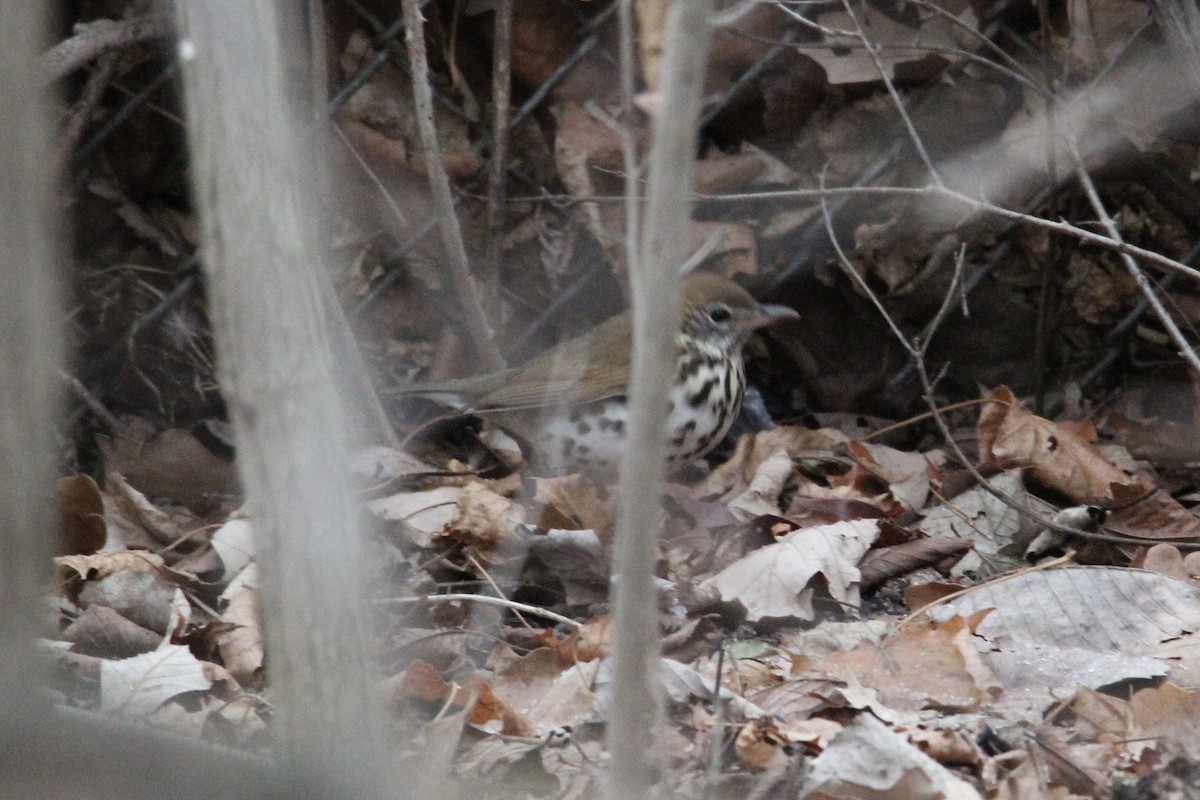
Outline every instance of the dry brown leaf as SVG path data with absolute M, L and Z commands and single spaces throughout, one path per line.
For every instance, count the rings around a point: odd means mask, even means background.
M 567 476 L 554 478 L 534 478 L 535 491 L 534 500 L 546 506 L 538 522 L 540 527 L 573 530 L 587 529 L 594 530 L 602 541 L 607 541 L 612 532 L 613 518 L 611 509 L 600 497 L 593 483 L 581 473 Z
M 952 571 L 953 576 L 969 575 L 977 580 L 1026 566 L 1023 555 L 1025 546 L 1042 529 L 983 486 L 975 486 L 926 510 L 918 529 L 932 538 L 948 540 L 964 540 L 970 542 L 972 551 L 955 564 Z M 1018 470 L 1010 470 L 989 478 L 989 485 L 1019 506 L 1027 508 L 1048 518 L 1053 516 L 1056 509 L 1025 490 Z
M 812 430 L 801 427 L 781 426 L 766 431 L 746 434 L 739 438 L 734 451 L 727 461 L 719 466 L 702 482 L 694 489 L 694 496 L 700 498 L 724 496 L 732 496 L 745 490 L 763 462 L 781 449 L 794 459 L 807 454 L 828 455 L 835 451 L 838 445 L 846 440 L 845 435 L 831 429 Z
M 589 620 L 581 627 L 574 630 L 566 637 L 559 637 L 552 631 L 544 631 L 538 638 L 556 653 L 561 664 L 566 665 L 597 660 L 608 656 L 612 641 L 612 620 L 609 614 L 603 614 Z
M 904 590 L 905 603 L 911 611 L 915 612 L 926 607 L 930 604 L 963 590 L 964 587 L 954 583 L 946 582 L 929 582 L 911 585 Z
M 162 557 L 156 554 L 138 550 L 124 550 L 124 551 L 100 553 L 89 555 L 61 556 L 54 559 L 56 565 L 75 572 L 81 580 L 101 580 L 120 571 L 162 571 L 165 567 Z
M 106 490 L 103 495 L 106 519 L 109 523 L 110 537 L 131 548 L 155 549 L 162 545 L 173 545 L 202 525 L 197 517 L 183 508 L 170 512 L 159 507 L 115 470 L 109 470 L 106 474 Z M 109 547 L 115 549 L 114 543 L 110 541 Z
M 1106 459 L 1091 445 L 1078 436 L 1053 422 L 1032 414 L 1022 405 L 1008 388 L 1002 386 L 992 391 L 983 407 L 978 424 L 980 462 L 985 463 L 993 462 L 1004 468 L 1028 469 L 1031 476 L 1040 483 L 1059 492 L 1076 503 L 1094 502 L 1098 499 L 1112 497 L 1111 484 L 1125 484 L 1130 479 Z
M 956 560 L 971 549 L 970 541 L 963 539 L 958 540 L 935 538 L 923 538 L 887 547 L 876 547 L 866 554 L 859 565 L 862 589 L 867 589 L 878 586 L 891 578 L 907 574 L 927 566 L 936 565 L 949 559 Z
M 726 505 L 730 513 L 737 519 L 744 522 L 760 517 L 778 515 L 780 511 L 780 498 L 795 472 L 795 467 L 789 454 L 783 449 L 779 449 L 761 462 L 744 491 L 728 500 Z
M 905 452 L 883 445 L 866 443 L 855 441 L 848 444 L 849 453 L 874 476 L 884 484 L 896 502 L 906 511 L 918 511 L 923 508 L 928 497 L 930 488 L 930 472 L 934 469 L 926 454 Z
M 415 699 L 430 703 L 443 703 L 450 694 L 453 688 L 435 667 L 425 661 L 418 659 L 412 662 L 404 671 L 387 682 L 387 688 L 391 693 L 393 701 Z
M 538 735 L 538 730 L 532 723 L 496 694 L 487 682 L 476 681 L 467 684 L 463 689 L 475 695 L 476 699 L 468 714 L 468 723 L 491 733 L 516 737 L 532 737 Z
M 186 646 L 174 645 L 165 641 L 154 651 L 123 660 L 102 662 L 100 675 L 101 695 L 101 711 L 133 718 L 148 716 L 165 702 L 183 693 L 208 690 L 223 672 L 216 665 L 197 660 Z
M 458 500 L 457 516 L 448 524 L 447 535 L 462 544 L 488 564 L 521 562 L 528 552 L 528 536 L 521 527 L 525 517 L 525 509 L 511 500 L 493 492 L 481 483 L 470 483 L 462 487 Z
M 452 486 L 416 492 L 400 492 L 390 496 L 370 501 L 366 504 L 369 511 L 382 519 L 403 522 L 404 530 L 412 544 L 425 548 L 430 547 L 435 536 L 440 535 L 445 527 L 456 517 L 462 487 Z
M 1200 691 L 1194 692 L 1185 691 L 1168 683 L 1160 687 L 1144 689 L 1134 694 L 1130 702 L 1139 735 L 1159 740 L 1159 751 L 1174 752 L 1181 750 L 1193 759 L 1200 758 Z
M 776 543 L 756 550 L 702 583 L 700 588 L 713 589 L 726 601 L 739 601 L 746 608 L 749 621 L 789 617 L 811 621 L 815 616 L 812 604 L 814 590 L 809 584 L 818 574 L 824 576 L 830 595 L 836 600 L 852 607 L 858 606 L 858 563 L 879 534 L 879 523 L 873 520 L 857 520 L 795 531 L 786 535 Z
M 231 627 L 216 638 L 223 663 L 240 686 L 245 689 L 260 689 L 263 680 L 264 652 L 256 589 L 245 585 L 230 600 L 220 620 Z
M 1138 479 L 1125 484 L 1115 484 L 1111 486 L 1114 510 L 1105 521 L 1103 527 L 1107 531 L 1121 535 L 1150 540 L 1200 540 L 1200 520 L 1164 491 L 1145 480 Z
M 114 609 L 100 605 L 90 605 L 62 633 L 62 639 L 74 643 L 75 652 L 109 658 L 123 658 L 154 650 L 163 642 L 163 633 L 150 630 L 128 619 Z
M 492 682 L 493 688 L 527 719 L 531 721 L 542 735 L 557 728 L 579 725 L 594 712 L 593 684 L 603 661 L 580 662 L 564 670 L 556 653 L 548 648 L 542 648 L 514 660 L 498 672 Z
M 192 610 L 179 589 L 158 571 L 142 570 L 122 570 L 99 580 L 85 582 L 79 590 L 77 601 L 83 607 L 98 605 L 108 607 L 140 626 L 164 634 L 173 633 L 181 616 L 185 619 Z
M 1190 582 L 1196 585 L 1194 578 L 1185 562 L 1183 555 L 1176 546 L 1168 544 L 1156 544 L 1146 550 L 1131 563 L 1132 567 L 1143 569 L 1175 579 Z
M 980 670 L 977 652 L 968 627 L 960 618 L 943 625 L 908 626 L 878 643 L 866 642 L 851 650 L 833 654 L 819 661 L 800 659 L 797 663 L 798 674 L 808 677 L 819 675 L 846 682 L 855 681 L 878 692 L 882 702 L 889 707 L 906 711 L 934 708 L 964 711 L 980 707 L 994 687 L 985 670 Z
M 764 771 L 786 745 L 792 744 L 787 736 L 769 716 L 748 722 L 740 731 L 735 739 L 734 748 L 735 755 L 741 766 L 754 771 Z
M 140 492 L 151 497 L 167 497 L 198 513 L 204 513 L 242 491 L 235 464 L 216 455 L 206 447 L 189 430 L 171 429 L 156 433 L 140 425 L 131 425 L 110 439 L 99 438 L 98 442 L 105 461 L 106 489 L 115 493 L 113 473 L 118 473 Z
M 103 500 L 98 486 L 90 476 L 80 474 L 60 479 L 56 487 L 56 492 L 63 536 L 60 552 L 65 555 L 76 554 L 90 555 L 105 546 L 107 538 L 107 526 L 105 521 Z
M 857 797 L 862 798 L 942 798 L 946 800 L 981 800 L 979 793 L 970 785 L 930 758 L 870 714 L 856 715 L 811 764 L 811 772 L 797 796 L 815 798 Z

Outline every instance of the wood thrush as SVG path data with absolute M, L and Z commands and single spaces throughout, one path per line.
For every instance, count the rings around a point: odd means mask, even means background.
M 632 336 L 629 312 L 625 312 L 517 367 L 480 376 L 425 385 L 397 392 L 401 396 L 422 396 L 492 420 L 531 444 L 536 467 L 553 473 L 575 470 L 614 474 L 624 448 Z M 754 330 L 779 320 L 799 317 L 792 308 L 760 304 L 734 282 L 703 272 L 684 279 L 683 302 L 676 338 L 677 368 L 670 385 L 667 430 L 669 468 L 677 468 L 711 450 L 726 434 L 739 412 L 746 384 L 742 348 Z

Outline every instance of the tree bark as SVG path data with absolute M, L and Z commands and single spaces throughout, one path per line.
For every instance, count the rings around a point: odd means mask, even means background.
M 62 355 L 58 265 L 53 242 L 58 229 L 50 193 L 47 96 L 36 70 L 39 49 L 45 42 L 43 5 L 20 3 L 7 9 L 0 30 L 0 108 L 6 109 L 0 129 L 0 298 L 0 468 L 4 477 L 0 505 L 0 728 L 9 728 L 34 714 L 38 682 L 35 677 L 34 642 L 37 632 L 39 599 L 50 584 L 54 534 L 49 500 L 53 497 L 53 433 L 59 398 L 53 383 Z
M 659 502 L 664 473 L 668 383 L 677 370 L 674 338 L 677 316 L 662 311 L 680 307 L 679 268 L 687 256 L 686 238 L 678 233 L 688 229 L 695 168 L 696 126 L 700 111 L 702 83 L 711 34 L 712 0 L 673 0 L 668 15 L 668 30 L 659 88 L 662 100 L 654 125 L 640 253 L 630 275 L 634 341 L 630 393 L 629 448 L 622 464 L 614 571 L 616 575 L 614 673 L 608 739 L 611 759 L 606 790 L 609 800 L 629 800 L 651 797 L 654 783 L 654 741 L 660 721 L 660 647 L 654 570 L 660 529 Z
M 320 281 L 328 280 L 316 234 L 321 230 L 309 167 L 318 154 L 306 151 L 295 124 L 306 116 L 288 108 L 277 9 L 289 7 L 266 0 L 177 0 L 195 193 L 202 221 L 202 253 L 209 281 L 209 299 L 221 379 L 239 446 L 239 460 L 256 534 L 269 680 L 278 710 L 278 744 L 283 770 L 298 780 L 320 781 L 339 795 L 370 796 L 381 792 L 380 770 L 385 762 L 380 723 L 370 701 L 366 619 L 360 583 L 364 574 L 361 542 L 347 477 L 347 429 L 343 401 L 333 386 L 334 367 Z

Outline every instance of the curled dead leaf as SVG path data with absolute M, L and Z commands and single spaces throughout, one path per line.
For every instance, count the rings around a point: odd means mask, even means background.
M 1020 468 L 1029 470 L 1030 475 L 1041 484 L 1057 491 L 1078 504 L 1112 496 L 1110 484 L 1126 484 L 1130 479 L 1079 435 L 1051 421 L 1035 415 L 1028 411 L 1008 388 L 1002 386 L 992 391 L 984 405 L 977 425 L 980 462 L 993 462 L 1004 468 Z

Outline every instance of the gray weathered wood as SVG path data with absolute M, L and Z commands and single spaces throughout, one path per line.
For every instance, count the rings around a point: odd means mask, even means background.
M 673 0 L 668 13 L 668 29 L 659 88 L 661 103 L 655 118 L 639 259 L 630 274 L 634 344 L 630 391 L 629 447 L 622 465 L 614 567 L 616 581 L 613 701 L 607 733 L 611 758 L 606 793 L 609 800 L 653 797 L 655 738 L 660 716 L 658 694 L 660 645 L 654 570 L 658 552 L 660 488 L 664 477 L 667 383 L 676 372 L 674 339 L 676 315 L 663 313 L 663 309 L 678 308 L 681 301 L 677 270 L 686 258 L 687 237 L 680 234 L 688 229 L 695 164 L 695 133 L 700 110 L 703 79 L 711 35 L 712 0 Z
M 59 230 L 50 199 L 48 131 L 46 101 L 36 69 L 38 47 L 43 41 L 43 3 L 22 3 L 6 8 L 0 30 L 0 108 L 5 109 L 0 129 L 0 342 L 0 472 L 4 477 L 0 492 L 0 729 L 32 711 L 34 656 L 38 599 L 51 580 L 50 566 L 54 537 L 49 502 L 53 496 L 52 435 L 57 399 L 53 376 L 61 355 L 62 339 L 59 325 L 58 268 L 51 243 Z
M 311 197 L 313 152 L 306 152 L 294 124 L 305 117 L 287 109 L 277 9 L 300 13 L 304 3 L 280 4 L 265 0 L 177 0 L 195 194 L 202 220 L 202 253 L 209 280 L 209 296 L 221 378 L 237 437 L 240 464 L 256 534 L 271 697 L 278 707 L 279 751 L 284 768 L 361 796 L 378 793 L 384 756 L 379 724 L 369 694 L 368 639 L 360 584 L 364 576 L 362 547 L 348 485 L 345 407 L 333 384 L 334 367 L 320 284 L 325 279 L 315 199 Z

